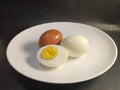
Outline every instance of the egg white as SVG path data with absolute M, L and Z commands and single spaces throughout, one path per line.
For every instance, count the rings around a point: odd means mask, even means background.
M 77 35 L 70 35 L 63 39 L 62 43 L 61 41 L 61 46 L 62 46 L 67 49 L 68 53 L 70 57 L 79 57 L 83 55 L 88 51 L 89 47 L 89 43 L 87 39 L 88 38 L 83 37 L 85 36 Z
M 68 58 L 68 54 L 67 50 L 63 47 L 58 45 L 47 45 L 43 47 L 38 50 L 37 54 L 37 58 L 38 62 L 39 62 L 43 65 L 49 67 L 56 67 L 60 66 L 66 62 Z M 49 46 L 53 46 L 58 49 L 58 55 L 54 58 L 51 60 L 46 60 L 43 58 L 42 58 L 41 54 L 44 48 L 48 47 Z

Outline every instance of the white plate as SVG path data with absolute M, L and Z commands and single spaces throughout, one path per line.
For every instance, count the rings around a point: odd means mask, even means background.
M 66 22 L 56 22 L 52 23 L 48 23 L 35 26 L 27 29 L 23 31 L 14 37 L 9 44 L 7 50 L 7 56 L 8 60 L 12 67 L 20 73 L 26 76 L 35 80 L 40 81 L 51 83 L 63 84 L 80 82 L 88 80 L 96 77 L 102 74 L 108 70 L 114 63 L 117 57 L 117 48 L 115 43 L 111 37 L 102 31 L 96 28 L 91 26 L 78 23 Z M 36 54 L 39 48 L 38 45 L 38 40 L 41 34 L 47 30 L 49 30 L 50 29 L 56 29 L 60 30 L 63 34 L 64 38 L 65 37 L 69 35 L 78 34 L 85 36 L 88 40 L 90 45 L 90 49 L 89 50 L 83 57 L 79 58 L 69 58 L 69 60 L 63 65 L 57 68 L 53 69 L 47 68 L 38 63 L 36 59 Z

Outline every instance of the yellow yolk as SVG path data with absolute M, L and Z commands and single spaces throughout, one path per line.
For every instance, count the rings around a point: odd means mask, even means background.
M 47 60 L 51 60 L 57 56 L 58 54 L 58 49 L 53 46 L 49 46 L 45 48 L 44 48 L 41 54 L 42 58 L 46 59 Z

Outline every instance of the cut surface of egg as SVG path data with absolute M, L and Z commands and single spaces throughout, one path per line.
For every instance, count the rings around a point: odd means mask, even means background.
M 49 67 L 57 67 L 63 64 L 67 61 L 68 57 L 68 53 L 66 49 L 64 47 L 57 45 L 45 45 L 47 46 L 43 46 L 42 49 L 41 47 L 37 53 L 37 60 L 43 65 Z
M 77 35 L 69 35 L 71 36 L 67 36 L 66 39 L 65 37 L 61 43 L 61 46 L 65 47 L 67 50 L 70 57 L 79 57 L 86 53 L 88 51 L 89 47 L 89 43 L 87 39 L 88 38 L 83 37 L 85 36 Z

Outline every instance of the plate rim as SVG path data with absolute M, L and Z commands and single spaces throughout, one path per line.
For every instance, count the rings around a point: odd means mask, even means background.
M 54 84 L 68 84 L 77 83 L 90 80 L 99 76 L 103 74 L 111 68 L 115 62 L 117 58 L 118 54 L 118 49 L 116 44 L 112 37 L 102 30 L 96 27 L 86 24 L 75 22 L 48 22 L 50 23 L 45 23 L 36 25 L 28 28 L 20 32 L 13 37 L 8 44 L 6 51 L 7 60 L 12 67 L 13 68 L 15 69 L 13 70 L 15 70 L 19 73 L 28 78 L 41 82 L 49 83 Z M 103 70 L 100 72 L 84 80 L 79 81 L 78 79 L 78 81 L 68 82 L 53 82 L 55 81 L 48 82 L 43 80 L 39 80 L 33 77 L 29 76 L 22 72 L 21 72 L 14 67 L 16 66 L 13 66 L 10 60 L 9 59 L 8 54 L 8 50 L 10 45 L 12 41 L 13 40 L 20 34 L 24 32 L 29 30 L 30 29 L 37 27 L 41 25 L 53 24 L 56 23 L 68 23 L 79 24 L 90 27 L 98 29 L 96 30 L 100 32 L 109 38 L 113 44 L 114 46 L 115 51 L 115 55 L 111 64 L 104 70 Z

